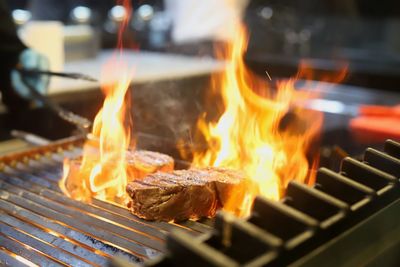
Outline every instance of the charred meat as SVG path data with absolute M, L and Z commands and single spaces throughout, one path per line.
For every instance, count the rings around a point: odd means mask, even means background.
M 132 200 L 129 205 L 131 212 L 139 217 L 149 220 L 178 221 L 189 219 L 197 219 L 203 217 L 210 217 L 214 216 L 217 210 L 221 208 L 232 212 L 236 214 L 240 214 L 240 208 L 233 203 L 242 203 L 248 189 L 251 184 L 242 173 L 228 169 L 218 168 L 206 168 L 204 169 L 199 169 L 177 170 L 169 173 L 159 172 L 149 175 L 142 180 L 137 180 L 130 182 L 127 186 L 127 191 Z

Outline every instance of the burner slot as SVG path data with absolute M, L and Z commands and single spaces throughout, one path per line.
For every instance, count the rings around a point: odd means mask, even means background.
M 290 206 L 320 221 L 320 227 L 325 228 L 336 222 L 344 217 L 349 207 L 346 203 L 339 200 L 322 192 L 299 183 L 295 182 L 290 182 L 287 190 L 287 194 L 284 200 L 285 204 Z
M 370 148 L 368 148 L 365 153 L 364 156 L 364 160 L 370 165 L 381 170 L 397 177 L 398 178 L 400 178 L 400 160 L 394 157 L 388 155 L 380 151 Z
M 376 195 L 372 189 L 354 181 L 343 176 L 330 170 L 325 168 L 322 168 L 318 170 L 316 181 L 315 188 L 340 200 L 350 205 L 350 209 L 354 211 L 370 202 L 372 197 Z
M 275 202 L 261 197 L 257 197 L 254 203 L 252 214 L 248 221 L 252 223 L 271 234 L 278 237 L 286 242 L 287 249 L 293 247 L 304 241 L 310 237 L 317 226 L 317 221 L 302 213 L 294 209 L 279 202 Z
M 400 159 L 400 143 L 394 141 L 389 139 L 390 140 L 386 140 L 384 147 L 384 151 L 391 156 L 396 158 L 399 159 Z
M 241 266 L 238 262 L 231 258 L 225 255 L 216 249 L 203 242 L 207 239 L 209 239 L 209 235 L 205 235 L 200 238 L 195 239 L 191 236 L 181 231 L 172 231 L 168 237 L 167 242 L 169 250 L 174 256 L 172 260 L 174 264 L 170 264 L 167 266 L 190 266 L 194 267 L 211 266 L 228 266 L 226 267 Z
M 382 194 L 393 187 L 393 185 L 397 182 L 395 177 L 387 173 L 366 164 L 351 158 L 346 158 L 342 161 L 341 170 L 341 174 L 357 182 L 365 185 L 371 188 L 376 191 L 378 195 Z
M 217 249 L 226 255 L 242 264 L 249 262 L 260 257 L 266 258 L 266 254 L 269 254 L 268 260 L 272 260 L 276 255 L 275 249 L 282 245 L 282 240 L 268 233 L 256 226 L 244 220 L 240 219 L 239 220 L 231 214 L 224 212 L 220 212 L 217 216 L 215 223 L 215 230 L 214 234 L 206 243 Z

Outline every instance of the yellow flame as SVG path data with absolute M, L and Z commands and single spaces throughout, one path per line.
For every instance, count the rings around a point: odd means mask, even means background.
M 85 143 L 81 160 L 70 160 L 66 159 L 64 163 L 64 176 L 60 184 L 61 189 L 71 197 L 79 200 L 88 201 L 93 197 L 107 201 L 125 204 L 129 200 L 125 190 L 128 181 L 126 152 L 130 145 L 130 134 L 129 127 L 125 127 L 126 113 L 125 95 L 129 87 L 130 81 L 127 74 L 127 67 L 121 61 L 111 61 L 105 69 L 105 73 L 110 73 L 114 70 L 118 70 L 120 74 L 118 82 L 102 86 L 106 96 L 102 109 L 98 113 L 94 121 L 92 134 L 92 138 Z
M 223 75 L 214 77 L 213 83 L 214 89 L 220 92 L 222 96 L 224 111 L 216 122 L 208 122 L 205 113 L 197 123 L 198 129 L 208 145 L 207 151 L 194 151 L 192 166 L 198 167 L 215 166 L 228 167 L 234 169 L 243 170 L 247 177 L 256 183 L 256 189 L 248 193 L 248 197 L 246 203 L 232 203 L 232 207 L 236 205 L 245 205 L 244 213 L 238 215 L 246 215 L 249 211 L 254 197 L 258 194 L 277 200 L 282 196 L 284 189 L 290 180 L 306 181 L 309 169 L 309 164 L 305 154 L 310 141 L 320 129 L 322 118 L 321 114 L 307 115 L 308 124 L 308 129 L 300 133 L 298 127 L 288 127 L 284 130 L 280 129 L 281 121 L 289 111 L 295 114 L 303 114 L 300 109 L 292 109 L 292 103 L 302 98 L 307 98 L 306 94 L 296 91 L 294 87 L 294 79 L 278 82 L 276 92 L 256 80 L 255 76 L 248 71 L 243 61 L 243 54 L 247 46 L 247 36 L 243 27 L 239 27 L 238 34 L 226 51 L 229 63 Z M 231 207 L 225 207 L 228 211 Z
M 130 77 L 131 72 L 123 58 L 122 51 L 122 33 L 129 20 L 131 12 L 131 5 L 129 0 L 121 1 L 127 12 L 119 32 L 118 45 L 119 51 L 103 66 L 102 77 L 102 88 L 106 96 L 103 106 L 96 116 L 94 121 L 91 139 L 87 140 L 84 146 L 82 160 L 65 160 L 64 165 L 64 173 L 63 178 L 60 182 L 60 187 L 62 191 L 71 197 L 79 200 L 88 201 L 93 197 L 107 201 L 123 204 L 127 204 L 128 198 L 125 189 L 128 182 L 127 165 L 126 154 L 129 147 L 133 147 L 134 143 L 130 143 L 130 129 L 131 125 L 127 125 L 129 114 L 127 111 L 126 94 L 131 82 Z

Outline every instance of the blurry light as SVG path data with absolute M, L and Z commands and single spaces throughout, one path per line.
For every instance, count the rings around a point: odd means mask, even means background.
M 263 7 L 260 12 L 260 16 L 265 19 L 267 20 L 271 18 L 273 15 L 273 9 L 269 7 Z
M 311 36 L 311 31 L 306 29 L 304 29 L 299 33 L 299 37 L 300 41 L 304 42 L 309 40 Z
M 138 12 L 138 15 L 142 20 L 146 21 L 151 20 L 154 14 L 154 10 L 152 6 L 146 4 L 141 6 L 140 6 L 137 12 Z
M 170 26 L 171 22 L 169 16 L 165 14 L 167 13 L 161 12 L 157 12 L 159 13 L 156 13 L 150 23 L 150 28 L 154 31 L 167 31 Z
M 317 99 L 307 100 L 304 106 L 313 110 L 319 111 L 327 113 L 340 114 L 348 114 L 348 115 L 357 113 L 357 108 L 354 107 L 338 101 L 333 100 Z
M 127 14 L 125 7 L 124 7 L 120 5 L 117 5 L 110 9 L 110 10 L 108 14 L 109 18 L 114 21 L 119 22 L 123 21 Z
M 16 9 L 12 11 L 12 16 L 15 23 L 15 24 L 19 25 L 23 25 L 24 24 L 32 18 L 31 12 L 30 12 L 26 10 L 20 9 Z
M 71 12 L 71 17 L 75 22 L 82 23 L 86 23 L 90 21 L 92 14 L 92 12 L 90 8 L 83 6 L 76 6 Z
M 285 37 L 288 43 L 293 44 L 298 43 L 299 39 L 298 41 L 298 34 L 292 30 L 289 30 L 285 32 Z

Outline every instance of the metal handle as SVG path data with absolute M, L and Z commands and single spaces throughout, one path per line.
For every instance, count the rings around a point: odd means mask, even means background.
M 22 81 L 29 90 L 33 98 L 37 100 L 57 114 L 59 117 L 68 122 L 74 125 L 85 134 L 88 133 L 92 123 L 90 120 L 65 109 L 60 106 L 41 94 L 32 86 L 29 83 L 23 75 L 21 75 Z
M 72 79 L 78 79 L 93 82 L 98 82 L 98 80 L 88 75 L 83 74 L 79 73 L 67 73 L 61 72 L 45 71 L 34 69 L 26 69 L 18 67 L 15 69 L 18 71 L 23 75 L 42 75 L 55 76 L 67 78 Z

